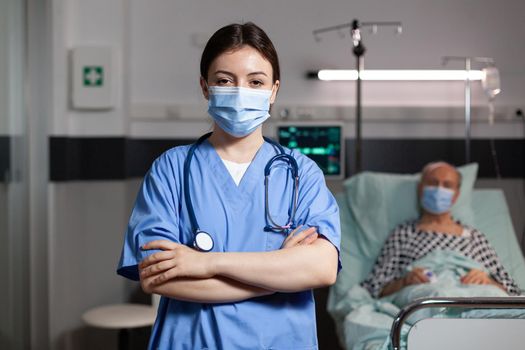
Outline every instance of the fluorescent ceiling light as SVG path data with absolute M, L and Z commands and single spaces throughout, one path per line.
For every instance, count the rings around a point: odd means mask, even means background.
M 360 72 L 362 80 L 385 81 L 465 81 L 467 78 L 467 70 L 364 70 Z M 318 70 L 317 75 L 318 79 L 327 81 L 336 80 L 357 80 L 357 70 L 333 70 L 327 69 L 325 70 Z M 482 70 L 470 70 L 468 73 L 470 80 L 482 80 L 485 74 Z

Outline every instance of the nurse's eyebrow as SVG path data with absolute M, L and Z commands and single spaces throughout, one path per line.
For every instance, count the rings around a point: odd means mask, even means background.
M 223 70 L 219 70 L 215 71 L 215 74 L 219 74 L 220 73 L 232 76 L 236 76 L 235 75 L 234 73 Z M 268 76 L 265 72 L 261 71 L 255 71 L 257 72 L 252 72 L 247 74 L 248 76 L 255 75 L 261 75 Z
M 222 70 L 218 70 L 214 72 L 216 73 L 214 74 L 218 74 L 220 73 L 232 76 L 234 76 L 236 75 L 232 73 L 227 71 Z

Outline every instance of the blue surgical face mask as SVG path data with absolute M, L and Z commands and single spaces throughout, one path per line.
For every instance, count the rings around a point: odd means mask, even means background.
M 454 193 L 455 194 L 454 190 L 442 187 L 430 186 L 424 186 L 421 201 L 421 206 L 428 212 L 434 214 L 442 214 L 450 211 L 453 204 Z
M 255 130 L 269 117 L 270 99 L 272 94 L 272 90 L 264 90 L 236 87 L 211 86 L 208 88 L 209 94 L 208 112 L 221 129 L 233 136 L 238 137 L 243 137 L 249 135 Z

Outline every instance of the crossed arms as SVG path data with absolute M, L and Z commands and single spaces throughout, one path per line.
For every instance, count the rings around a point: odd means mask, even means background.
M 180 300 L 204 303 L 215 303 L 234 302 L 278 292 L 294 292 L 331 285 L 336 282 L 338 255 L 336 248 L 328 240 L 319 238 L 316 229 L 312 227 L 297 234 L 293 232 L 286 238 L 281 249 L 267 252 L 246 252 L 204 253 L 170 241 L 160 240 L 147 243 L 141 248 L 146 250 L 155 249 L 162 250 L 144 259 L 139 265 L 140 279 L 142 288 L 145 292 L 158 294 Z

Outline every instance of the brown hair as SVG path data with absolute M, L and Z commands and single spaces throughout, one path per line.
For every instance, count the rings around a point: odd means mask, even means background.
M 200 65 L 200 72 L 202 77 L 206 80 L 208 79 L 208 71 L 211 64 L 215 58 L 225 52 L 232 51 L 240 48 L 245 45 L 249 45 L 258 51 L 264 58 L 270 62 L 273 70 L 273 83 L 280 79 L 280 71 L 277 53 L 272 42 L 264 31 L 252 22 L 248 22 L 244 24 L 232 24 L 221 28 L 213 34 L 207 43 L 202 54 Z

